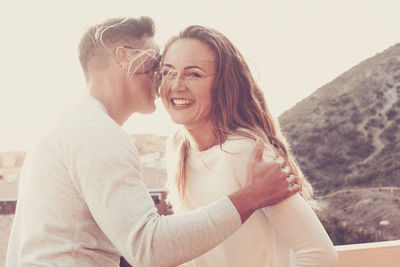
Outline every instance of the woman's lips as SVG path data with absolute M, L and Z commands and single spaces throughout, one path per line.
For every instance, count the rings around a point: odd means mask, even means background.
M 171 103 L 173 107 L 178 108 L 187 108 L 191 106 L 195 103 L 195 101 L 191 99 L 181 98 L 170 98 L 170 103 Z

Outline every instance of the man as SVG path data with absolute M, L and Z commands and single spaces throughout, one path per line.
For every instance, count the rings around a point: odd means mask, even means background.
M 90 94 L 69 107 L 56 125 L 48 132 L 28 155 L 21 174 L 18 203 L 7 255 L 7 266 L 118 266 L 120 254 L 134 266 L 175 266 L 199 255 L 212 248 L 238 229 L 256 209 L 277 203 L 299 190 L 294 181 L 288 181 L 279 163 L 264 163 L 260 161 L 262 154 L 262 145 L 258 144 L 258 148 L 248 166 L 248 185 L 208 206 L 188 214 L 160 217 L 142 180 L 139 156 L 129 137 L 120 127 L 135 112 L 150 113 L 155 110 L 154 100 L 156 95 L 157 81 L 154 72 L 158 57 L 158 48 L 153 39 L 154 23 L 149 17 L 142 17 L 138 19 L 112 19 L 89 28 L 82 38 L 79 48 L 79 56 Z

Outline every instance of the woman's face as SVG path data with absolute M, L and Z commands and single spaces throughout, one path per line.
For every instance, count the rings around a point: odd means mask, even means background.
M 205 127 L 210 125 L 211 95 L 212 86 L 214 81 L 216 71 L 215 56 L 214 52 L 206 44 L 194 39 L 178 39 L 168 49 L 163 59 L 163 63 L 161 67 L 161 93 L 162 101 L 171 118 L 175 123 L 184 125 L 188 129 L 192 129 L 199 127 Z

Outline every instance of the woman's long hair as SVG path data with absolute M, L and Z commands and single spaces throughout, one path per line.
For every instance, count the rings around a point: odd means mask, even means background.
M 312 199 L 313 191 L 311 186 L 304 176 L 295 159 L 279 127 L 278 122 L 275 122 L 268 109 L 263 93 L 254 80 L 250 70 L 242 55 L 234 45 L 221 33 L 213 29 L 203 26 L 193 25 L 186 28 L 177 36 L 171 38 L 164 48 L 163 55 L 164 56 L 172 44 L 179 39 L 194 39 L 206 44 L 214 51 L 216 59 L 216 75 L 214 81 L 212 92 L 212 101 L 211 114 L 213 123 L 214 134 L 219 144 L 222 145 L 230 135 L 237 135 L 253 139 L 260 138 L 274 150 L 275 154 L 284 158 L 291 169 L 292 173 L 300 178 L 301 182 L 301 194 L 307 201 Z M 177 189 L 178 199 L 183 199 L 185 190 L 186 180 L 186 165 L 190 144 L 188 139 L 183 132 L 179 132 L 174 135 L 173 139 L 174 147 L 178 147 L 179 151 L 178 166 L 175 179 Z

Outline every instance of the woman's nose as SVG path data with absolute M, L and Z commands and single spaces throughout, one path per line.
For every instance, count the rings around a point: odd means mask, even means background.
M 183 79 L 181 77 L 177 76 L 176 78 L 171 81 L 171 90 L 176 91 L 184 91 L 185 89 L 185 83 Z

